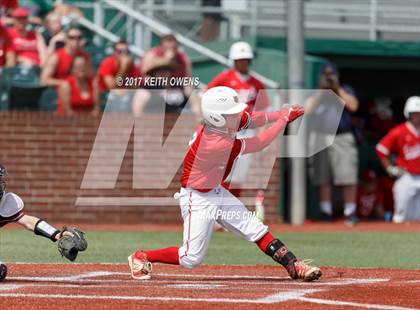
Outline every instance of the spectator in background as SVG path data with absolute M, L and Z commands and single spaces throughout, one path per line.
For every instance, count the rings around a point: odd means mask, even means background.
M 81 56 L 86 59 L 87 70 L 87 74 L 91 75 L 93 71 L 90 56 L 87 52 L 85 52 L 81 43 L 82 33 L 79 28 L 72 26 L 66 31 L 65 46 L 62 48 L 57 50 L 47 61 L 41 73 L 41 83 L 46 86 L 58 87 L 62 81 L 68 77 L 70 73 L 71 67 L 74 57 Z
M 128 43 L 122 40 L 113 44 L 113 54 L 102 61 L 99 66 L 97 74 L 100 90 L 105 92 L 118 87 L 115 82 L 117 77 L 140 77 L 140 72 L 134 63 L 129 53 L 129 48 Z M 125 89 L 121 89 L 122 93 Z
M 99 110 L 99 99 L 97 86 L 96 82 L 89 73 L 88 64 L 86 58 L 80 55 L 74 57 L 71 66 L 70 75 L 64 79 L 59 88 L 58 93 L 59 96 L 57 114 L 60 115 L 89 114 L 94 116 L 98 114 Z
M 65 44 L 66 34 L 62 29 L 61 16 L 53 12 L 47 14 L 45 21 L 45 30 L 42 34 L 44 39 L 47 46 L 47 59 L 54 54 L 57 49 L 63 48 Z
M 397 223 L 401 223 L 407 220 L 420 220 L 420 96 L 413 96 L 407 99 L 404 109 L 404 115 L 407 121 L 391 129 L 380 141 L 376 147 L 377 154 L 383 165 L 387 173 L 392 177 L 396 179 L 393 189 L 394 195 L 394 209 L 393 222 Z M 391 161 L 394 154 L 395 156 L 395 162 Z
M 140 68 L 141 72 L 145 72 L 145 68 L 149 68 L 153 62 L 155 58 L 163 58 L 173 63 L 175 67 L 175 71 L 173 73 L 174 77 L 192 77 L 192 67 L 191 62 L 187 54 L 179 49 L 178 42 L 175 36 L 171 34 L 169 34 L 161 37 L 159 46 L 153 48 L 146 52 L 142 59 L 140 64 Z
M 144 113 L 157 113 L 161 112 L 170 113 L 175 113 L 180 114 L 187 103 L 188 98 L 183 91 L 183 87 L 171 87 L 170 85 L 162 86 L 155 86 L 145 85 L 144 87 L 136 91 L 133 100 L 133 113 L 135 117 L 139 117 Z M 175 68 L 172 62 L 164 58 L 159 58 L 155 57 L 153 61 L 148 63 L 148 66 L 143 66 L 145 77 L 168 78 L 172 76 Z
M 34 31 L 28 31 L 28 26 L 29 10 L 22 8 L 18 8 L 13 11 L 12 15 L 14 22 L 14 26 L 8 29 L 12 47 L 14 54 L 14 59 L 12 60 L 10 65 L 14 65 L 18 64 L 40 66 L 44 65 L 46 54 L 46 46 L 44 40 L 40 34 Z
M 206 42 L 213 41 L 219 38 L 220 34 L 220 28 L 221 22 L 224 18 L 220 12 L 204 12 L 202 15 L 202 20 L 198 34 L 199 37 L 202 42 Z M 212 7 L 221 8 L 221 0 L 201 0 L 201 4 L 203 8 L 210 7 L 214 8 Z
M 344 204 L 344 214 L 346 217 L 346 223 L 352 225 L 356 223 L 357 219 L 355 215 L 356 209 L 357 188 L 358 178 L 358 152 L 355 138 L 352 132 L 352 127 L 351 114 L 357 111 L 359 106 L 359 102 L 354 93 L 353 89 L 348 85 L 341 85 L 338 71 L 335 65 L 331 63 L 326 63 L 320 71 L 319 80 L 319 88 L 326 90 L 332 90 L 336 95 L 342 99 L 338 104 L 335 99 L 333 103 L 325 97 L 325 93 L 321 91 L 317 91 L 312 97 L 308 98 L 305 108 L 306 113 L 311 114 L 315 117 L 319 117 L 317 124 L 318 128 L 315 130 L 321 133 L 324 131 L 323 126 L 329 126 L 335 119 L 340 118 L 338 128 L 332 145 L 318 153 L 311 158 L 311 169 L 313 181 L 318 187 L 321 213 L 324 219 L 328 220 L 332 219 L 333 212 L 332 201 L 332 189 L 331 180 L 333 185 L 342 187 Z M 344 105 L 344 110 L 340 107 L 336 106 L 340 104 Z M 317 138 L 323 138 L 323 134 L 319 134 Z M 329 132 L 326 127 L 325 132 Z M 339 117 L 342 109 L 341 118 Z
M 357 218 L 363 220 L 384 219 L 384 198 L 383 196 L 377 180 L 376 173 L 372 170 L 366 170 L 361 173 L 360 178 L 361 183 L 358 188 L 357 207 Z
M 132 108 L 133 91 L 127 85 L 119 86 L 116 83 L 116 79 L 123 79 L 124 82 L 127 77 L 140 78 L 140 72 L 129 53 L 129 47 L 127 42 L 121 40 L 113 44 L 113 54 L 102 61 L 99 66 L 97 74 L 98 81 L 101 94 L 106 96 L 107 111 L 122 112 L 131 112 Z M 138 83 L 134 83 L 133 87 L 138 87 Z
M 0 3 L 0 24 L 7 25 L 12 24 L 12 20 L 9 17 L 9 16 L 14 9 L 18 8 L 18 0 L 1 0 Z
M 180 50 L 178 42 L 176 38 L 173 34 L 168 34 L 161 37 L 160 40 L 159 46 L 153 48 L 146 52 L 140 63 L 140 71 L 145 73 L 145 69 L 150 67 L 155 58 L 163 58 L 171 62 L 174 66 L 174 70 L 172 73 L 172 77 L 192 77 L 192 64 L 187 54 Z M 200 109 L 200 102 L 194 91 L 192 84 L 184 87 L 183 93 L 188 97 L 191 105 L 191 109 L 197 118 L 201 118 Z
M 11 42 L 10 41 L 9 34 L 6 28 L 0 24 L 0 70 L 2 67 L 14 65 L 15 56 L 12 50 Z

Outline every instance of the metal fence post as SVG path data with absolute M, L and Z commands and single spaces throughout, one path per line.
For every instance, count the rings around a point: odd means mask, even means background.
M 377 0 L 371 0 L 370 5 L 370 20 L 369 39 L 372 41 L 376 41 L 377 39 L 377 19 L 378 9 Z

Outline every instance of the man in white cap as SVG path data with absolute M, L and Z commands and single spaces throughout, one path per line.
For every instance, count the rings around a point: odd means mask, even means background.
M 389 133 L 383 137 L 376 147 L 377 154 L 388 174 L 397 179 L 393 189 L 395 210 L 393 220 L 396 223 L 400 223 L 406 220 L 420 220 L 420 96 L 413 96 L 407 99 L 404 110 L 404 115 L 407 121 L 391 129 Z M 395 155 L 395 163 L 391 162 L 390 155 Z
M 222 72 L 215 77 L 208 85 L 208 89 L 218 86 L 225 86 L 234 89 L 238 94 L 238 96 L 242 102 L 246 102 L 247 106 L 246 111 L 262 111 L 266 109 L 270 106 L 270 101 L 265 91 L 263 83 L 250 74 L 250 66 L 254 56 L 252 48 L 247 42 L 240 41 L 232 44 L 229 53 L 229 58 L 233 66 L 229 69 Z M 252 162 L 252 155 L 247 155 L 241 157 L 237 162 L 233 171 L 226 185 L 234 196 L 239 197 L 241 192 L 241 185 L 245 180 L 250 166 Z M 243 138 L 255 136 L 255 131 L 251 128 L 238 133 L 238 138 Z M 260 191 L 258 197 L 263 197 Z

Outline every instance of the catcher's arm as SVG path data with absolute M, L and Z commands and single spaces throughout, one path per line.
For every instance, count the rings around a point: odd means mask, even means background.
M 18 221 L 18 224 L 22 225 L 27 229 L 34 232 L 36 235 L 44 237 L 49 239 L 54 242 L 59 240 L 60 234 L 62 232 L 51 225 L 47 222 L 43 220 L 33 216 L 24 214 Z M 73 234 L 66 230 L 63 234 L 71 237 Z
M 58 249 L 61 255 L 65 257 L 71 261 L 75 260 L 77 256 L 79 251 L 85 251 L 88 245 L 85 236 L 83 232 L 76 228 L 70 228 L 64 227 L 61 231 L 57 229 L 51 225 L 47 222 L 36 217 L 28 215 L 23 215 L 17 222 L 29 230 L 33 231 L 36 235 L 44 237 L 54 242 L 58 241 Z

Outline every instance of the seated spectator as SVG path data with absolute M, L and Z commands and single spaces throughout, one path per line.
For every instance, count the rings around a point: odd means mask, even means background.
M 362 172 L 360 178 L 360 184 L 358 188 L 357 203 L 357 209 L 356 213 L 358 219 L 363 220 L 384 219 L 384 198 L 381 190 L 378 184 L 375 172 L 372 170 L 367 170 Z
M 188 98 L 185 94 L 182 87 L 172 87 L 168 85 L 152 86 L 154 85 L 145 85 L 144 88 L 140 89 L 135 93 L 133 101 L 133 112 L 136 117 L 140 117 L 144 113 L 157 113 L 161 112 L 170 113 L 175 113 L 179 114 L 186 105 Z M 143 67 L 145 71 L 144 73 L 145 77 L 153 77 L 162 79 L 171 77 L 175 69 L 174 65 L 166 59 L 162 58 L 154 58 L 153 62 L 149 63 L 149 67 Z
M 30 31 L 27 29 L 28 25 L 29 11 L 23 8 L 18 8 L 13 11 L 12 15 L 14 22 L 13 21 L 14 26 L 8 29 L 13 51 L 15 56 L 12 65 L 19 64 L 41 66 L 44 64 L 46 53 L 46 46 L 44 40 L 40 34 L 34 31 Z
M 59 98 L 57 112 L 58 115 L 63 115 L 86 114 L 97 115 L 99 111 L 99 99 L 96 81 L 89 75 L 86 58 L 82 56 L 75 56 L 71 65 L 71 73 L 61 84 L 58 91 Z
M 113 44 L 113 54 L 102 61 L 99 66 L 97 75 L 98 79 L 99 87 L 101 91 L 108 91 L 112 89 L 118 88 L 115 81 L 117 77 L 139 77 L 140 75 L 139 69 L 137 68 L 129 54 L 129 47 L 126 41 L 120 41 Z
M 187 54 L 180 50 L 176 37 L 172 34 L 168 34 L 161 37 L 160 40 L 159 46 L 153 48 L 146 52 L 140 63 L 140 71 L 143 72 L 152 65 L 155 58 L 162 59 L 162 58 L 172 63 L 174 67 L 172 74 L 173 77 L 192 77 L 192 64 Z M 183 92 L 189 99 L 191 109 L 198 119 L 201 119 L 200 106 L 200 102 L 198 97 L 195 93 L 192 85 L 184 86 Z
M 1 0 L 0 3 L 0 24 L 7 25 L 12 24 L 12 20 L 9 17 L 12 11 L 18 7 L 18 0 Z
M 62 81 L 69 76 L 71 69 L 71 65 L 75 56 L 81 56 L 86 59 L 87 71 L 89 75 L 93 72 L 90 55 L 86 52 L 84 50 L 81 43 L 82 33 L 80 29 L 76 27 L 70 27 L 66 32 L 65 44 L 63 48 L 58 49 L 47 61 L 41 73 L 41 83 L 46 86 L 58 87 Z
M 0 69 L 5 66 L 12 66 L 14 63 L 14 55 L 11 44 L 9 36 L 7 29 L 0 24 Z
M 145 72 L 145 68 L 150 66 L 154 58 L 163 58 L 173 63 L 175 67 L 175 71 L 173 72 L 173 76 L 178 77 L 188 77 L 192 76 L 192 69 L 191 62 L 187 54 L 179 49 L 178 42 L 175 36 L 171 34 L 161 37 L 159 46 L 153 48 L 146 52 L 142 59 L 140 64 L 140 68 L 141 72 Z
M 52 55 L 53 55 L 56 50 L 62 48 L 65 44 L 66 35 L 63 30 L 62 32 L 61 16 L 51 11 L 46 17 L 45 22 L 45 30 L 42 34 L 44 39 L 47 46 L 47 58 Z

